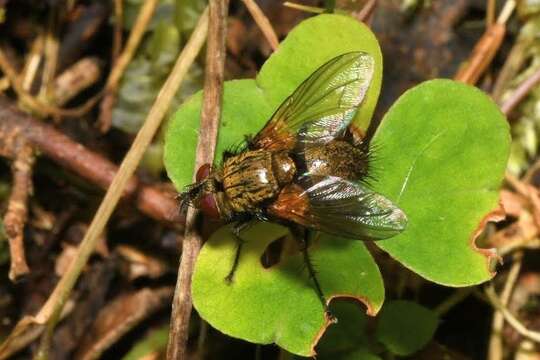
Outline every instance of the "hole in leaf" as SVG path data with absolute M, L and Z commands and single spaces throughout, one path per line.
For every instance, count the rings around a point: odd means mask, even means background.
M 263 267 L 267 269 L 279 263 L 283 250 L 284 243 L 286 238 L 286 235 L 274 241 L 268 245 L 264 252 L 261 256 L 260 260 Z

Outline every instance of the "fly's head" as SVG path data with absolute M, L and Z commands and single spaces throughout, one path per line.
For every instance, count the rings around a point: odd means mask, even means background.
M 219 173 L 212 171 L 211 164 L 203 164 L 198 170 L 196 174 L 196 182 L 188 186 L 180 196 L 181 202 L 181 207 L 182 211 L 186 211 L 188 206 L 193 206 L 201 210 L 205 216 L 210 219 L 217 220 L 227 217 L 227 208 L 224 204 L 222 187 L 219 178 Z

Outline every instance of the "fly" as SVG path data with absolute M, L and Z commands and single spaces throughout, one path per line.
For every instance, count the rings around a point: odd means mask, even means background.
M 191 204 L 201 209 L 205 216 L 233 224 L 233 232 L 238 241 L 238 247 L 232 269 L 226 278 L 228 282 L 232 281 L 242 249 L 241 233 L 248 223 L 255 219 L 289 225 L 298 239 L 309 272 L 326 312 L 327 304 L 316 277 L 308 253 L 308 237 L 303 229 L 320 231 L 347 238 L 365 240 L 381 240 L 397 235 L 405 229 L 407 222 L 405 213 L 388 199 L 366 187 L 363 181 L 368 175 L 369 165 L 369 150 L 364 141 L 356 138 L 348 127 L 365 98 L 374 74 L 374 60 L 369 54 L 362 52 L 350 52 L 333 58 L 310 75 L 279 107 L 259 133 L 249 140 L 242 150 L 224 153 L 222 165 L 213 169 L 208 163 L 197 170 L 196 183 L 189 186 L 182 195 L 184 205 Z

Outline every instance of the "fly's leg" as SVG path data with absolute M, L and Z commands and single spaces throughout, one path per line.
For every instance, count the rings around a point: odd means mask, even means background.
M 244 220 L 245 221 L 240 221 L 234 224 L 232 229 L 232 233 L 237 241 L 237 246 L 234 259 L 233 264 L 228 274 L 225 278 L 225 283 L 229 284 L 233 283 L 234 275 L 238 266 L 241 252 L 243 246 L 245 242 L 241 236 L 241 232 L 249 226 L 250 222 L 248 219 L 248 221 Z
M 337 320 L 332 314 L 328 306 L 328 304 L 316 275 L 316 272 L 309 254 L 309 245 L 311 232 L 307 229 L 301 229 L 297 228 L 293 230 L 293 231 L 300 244 L 300 249 L 303 255 L 304 261 L 306 265 L 310 279 L 313 281 L 316 292 L 323 306 L 326 317 L 333 323 L 337 323 Z

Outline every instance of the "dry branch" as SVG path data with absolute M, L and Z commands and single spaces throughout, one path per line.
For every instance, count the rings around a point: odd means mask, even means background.
M 5 230 L 9 241 L 11 265 L 10 264 L 9 279 L 15 282 L 28 273 L 29 269 L 25 259 L 24 242 L 24 229 L 28 214 L 27 204 L 29 195 L 32 190 L 32 170 L 35 157 L 34 156 L 32 147 L 23 141 L 18 141 L 19 145 L 15 147 L 15 159 L 12 164 L 13 184 L 7 210 L 4 219 Z
M 208 40 L 206 60 L 203 105 L 202 104 L 200 130 L 196 152 L 195 169 L 206 163 L 213 163 L 220 118 L 226 49 L 225 45 L 228 10 L 228 0 L 210 0 L 209 7 Z M 187 213 L 185 236 L 183 241 L 182 252 L 173 302 L 167 356 L 169 360 L 185 359 L 188 335 L 188 327 L 192 308 L 191 287 L 191 281 L 196 259 L 200 250 L 202 240 L 196 228 L 197 210 L 190 208 Z
M 24 139 L 37 150 L 66 168 L 72 171 L 88 181 L 104 189 L 108 188 L 119 168 L 107 159 L 71 139 L 54 128 L 22 112 L 14 106 L 10 100 L 0 96 L 0 155 L 11 156 L 1 150 L 9 146 L 8 142 L 15 138 Z M 124 190 L 124 195 L 133 199 L 140 210 L 155 219 L 171 223 L 183 224 L 184 220 L 178 212 L 178 204 L 171 194 L 161 191 L 157 187 L 140 184 L 136 178 L 132 178 Z

